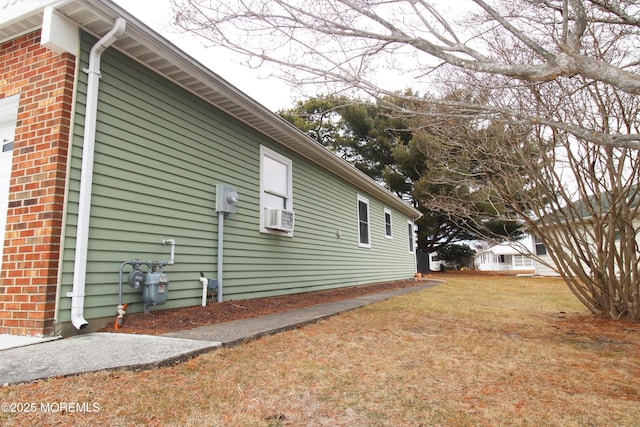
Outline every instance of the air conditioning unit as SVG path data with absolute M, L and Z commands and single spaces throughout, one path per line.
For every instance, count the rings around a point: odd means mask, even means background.
M 276 230 L 285 231 L 289 232 L 294 230 L 294 212 L 276 208 L 265 208 L 265 227 L 269 229 Z

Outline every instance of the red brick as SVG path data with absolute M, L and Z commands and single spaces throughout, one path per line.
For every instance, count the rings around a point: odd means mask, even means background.
M 29 295 L 21 294 L 17 295 L 15 295 L 13 296 L 13 300 L 17 302 L 28 302 L 33 296 L 30 297 Z
M 23 328 L 31 329 L 36 331 L 38 327 L 40 322 L 33 320 L 20 320 L 18 321 L 17 322 L 17 326 Z
M 75 66 L 75 57 L 69 54 L 59 55 L 41 46 L 39 30 L 0 44 L 0 78 L 6 82 L 0 89 L 0 98 L 20 91 L 20 97 L 11 180 L 11 186 L 3 262 L 0 275 L 6 297 L 16 297 L 10 304 L 11 310 L 3 309 L 0 313 L 0 331 L 13 333 L 48 334 L 52 332 L 54 314 L 54 298 L 57 281 L 57 269 L 60 252 L 64 187 L 66 179 L 68 147 Z M 15 303 L 28 308 L 31 316 L 39 319 L 23 320 L 18 324 L 6 314 L 15 308 Z M 25 311 L 14 310 L 21 318 Z
M 20 303 L 12 302 L 6 302 L 4 305 L 4 310 L 9 311 L 16 311 L 21 310 L 21 305 Z
M 3 319 L 3 326 L 11 328 L 15 328 L 20 326 L 21 322 L 20 320 L 10 319 L 12 318 L 8 317 Z

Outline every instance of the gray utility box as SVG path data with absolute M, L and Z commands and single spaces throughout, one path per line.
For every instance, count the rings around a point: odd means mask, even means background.
M 160 305 L 165 303 L 167 298 L 169 281 L 167 275 L 162 272 L 147 272 L 143 283 L 142 284 L 142 298 L 145 305 Z
M 238 199 L 238 195 L 236 191 L 233 187 L 223 184 L 216 184 L 216 212 L 236 213 L 237 203 Z

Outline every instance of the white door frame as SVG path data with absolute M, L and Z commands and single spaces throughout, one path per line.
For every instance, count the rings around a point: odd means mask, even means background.
M 3 253 L 6 228 L 10 183 L 12 166 L 13 148 L 18 111 L 19 95 L 12 96 L 0 99 L 0 271 L 2 268 L 1 262 Z

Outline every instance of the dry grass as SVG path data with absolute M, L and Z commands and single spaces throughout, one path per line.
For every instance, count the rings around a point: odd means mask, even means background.
M 305 426 L 492 426 L 500 425 L 625 426 L 640 425 L 640 326 L 631 324 L 614 323 L 590 317 L 557 279 L 453 276 L 444 285 L 376 304 L 316 324 L 252 342 L 240 347 L 213 352 L 174 367 L 142 372 L 116 371 L 7 387 L 2 390 L 3 402 L 98 402 L 100 411 L 95 413 L 15 414 L 0 413 L 1 425 L 122 425 Z

